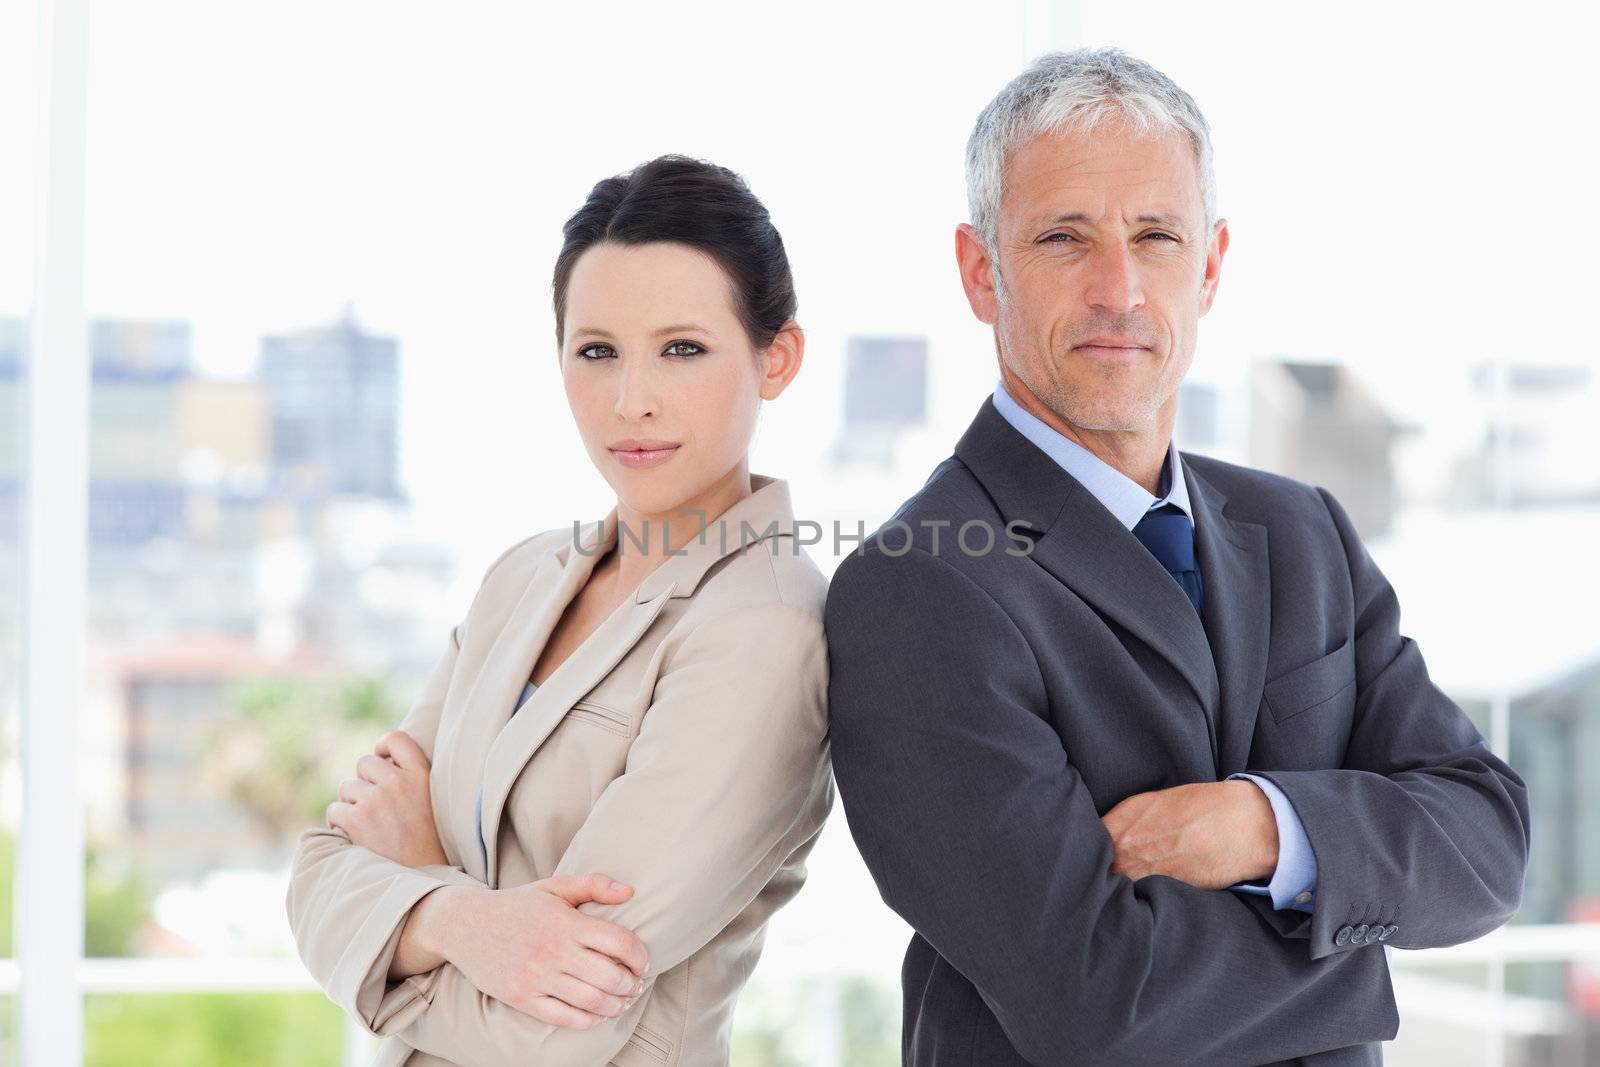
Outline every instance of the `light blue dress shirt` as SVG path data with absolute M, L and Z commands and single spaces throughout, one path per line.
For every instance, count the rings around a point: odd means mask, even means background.
M 1086 488 L 1130 533 L 1147 511 L 1169 503 L 1176 505 L 1194 522 L 1183 467 L 1174 442 L 1170 442 L 1159 485 L 1165 495 L 1158 497 L 1018 405 L 998 379 L 992 396 L 996 409 L 1010 424 Z M 1229 887 L 1238 891 L 1270 896 L 1275 909 L 1312 911 L 1318 871 L 1316 860 L 1303 826 L 1288 797 L 1269 780 L 1252 774 L 1230 774 L 1229 779 L 1246 779 L 1255 783 L 1267 796 L 1277 824 L 1279 850 L 1277 866 L 1269 883 L 1242 883 Z
M 477 835 L 483 869 L 487 874 L 487 849 L 483 834 L 482 813 L 483 788 L 480 784 L 475 806 L 475 820 L 477 828 Z M 518 700 L 516 711 L 514 715 L 523 708 L 537 687 L 530 681 L 526 682 L 521 695 Z

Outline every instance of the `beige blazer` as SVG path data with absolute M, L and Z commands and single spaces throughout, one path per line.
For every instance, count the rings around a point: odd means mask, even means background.
M 834 797 L 826 735 L 826 651 L 821 621 L 827 581 L 798 542 L 786 481 L 752 473 L 753 493 L 706 526 L 702 536 L 662 563 L 535 692 L 521 712 L 511 714 L 544 643 L 602 551 L 617 541 L 617 512 L 583 527 L 580 551 L 571 526 L 544 532 L 513 546 L 494 563 L 402 726 L 430 756 L 433 813 L 449 864 L 412 870 L 352 844 L 342 830 L 310 829 L 299 838 L 286 901 L 299 955 L 331 998 L 383 1040 L 378 1067 L 457 1065 L 696 1067 L 727 1064 L 735 998 L 757 962 L 768 918 L 795 895 Z M 387 972 L 407 911 L 430 890 L 449 883 L 512 886 L 555 875 L 602 872 L 636 888 L 628 903 L 581 909 L 634 930 L 650 952 L 643 992 L 628 1013 L 583 1032 L 550 1027 L 476 990 L 452 964 L 389 986 Z M 482 869 L 473 813 L 480 784 L 488 865 Z

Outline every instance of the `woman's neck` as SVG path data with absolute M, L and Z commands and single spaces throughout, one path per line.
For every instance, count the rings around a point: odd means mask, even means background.
M 747 459 L 743 459 L 727 475 L 669 511 L 653 514 L 638 511 L 619 500 L 617 506 L 617 542 L 614 550 L 604 562 L 615 563 L 617 589 L 635 590 L 653 570 L 702 535 L 702 531 L 727 510 L 752 493 Z

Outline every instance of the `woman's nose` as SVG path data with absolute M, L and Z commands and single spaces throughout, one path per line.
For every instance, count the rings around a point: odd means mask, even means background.
M 617 393 L 614 410 L 619 419 L 634 421 L 652 415 L 659 414 L 659 403 L 653 370 L 646 361 L 625 361 L 617 380 Z

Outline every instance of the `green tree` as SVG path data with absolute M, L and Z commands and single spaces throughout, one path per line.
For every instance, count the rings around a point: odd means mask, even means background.
M 379 735 L 401 719 L 401 711 L 379 679 L 360 677 L 336 679 L 278 678 L 252 679 L 236 688 L 228 710 L 211 722 L 202 757 L 203 774 L 219 795 L 248 813 L 276 844 L 286 845 L 306 826 L 320 824 L 337 782 L 353 774 L 354 760 L 371 749 Z
M 85 1067 L 128 1067 L 145 1064 L 178 1067 L 337 1067 L 341 1060 L 343 1032 L 341 1011 L 320 993 L 296 994 L 215 994 L 90 996 L 85 1001 Z
M 91 845 L 86 849 L 85 884 L 85 956 L 108 957 L 129 955 L 133 934 L 149 915 L 153 895 L 138 872 L 107 863 L 101 848 Z M 14 955 L 13 930 L 15 838 L 9 832 L 0 832 L 0 903 L 0 958 Z

